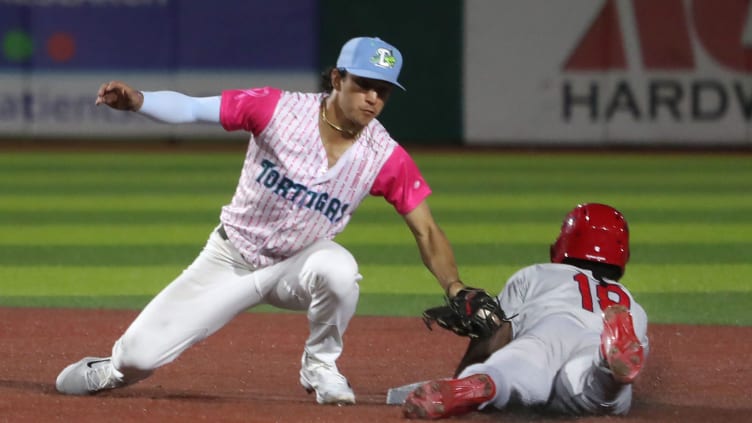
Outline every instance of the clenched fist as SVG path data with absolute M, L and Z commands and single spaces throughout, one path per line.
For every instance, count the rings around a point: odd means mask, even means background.
M 101 85 L 97 93 L 95 105 L 105 104 L 115 109 L 133 111 L 138 111 L 141 107 L 143 103 L 143 94 L 139 91 L 120 81 L 110 81 Z

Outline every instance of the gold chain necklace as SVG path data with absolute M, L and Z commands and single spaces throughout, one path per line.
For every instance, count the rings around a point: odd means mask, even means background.
M 350 130 L 345 129 L 335 124 L 328 119 L 326 113 L 326 103 L 324 99 L 321 104 L 321 116 L 324 122 L 334 129 L 341 133 L 353 138 L 357 139 L 361 131 L 354 132 Z

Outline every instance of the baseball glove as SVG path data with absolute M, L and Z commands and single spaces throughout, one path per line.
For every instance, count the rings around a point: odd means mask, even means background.
M 483 289 L 465 287 L 452 298 L 445 298 L 447 305 L 426 309 L 423 313 L 423 320 L 430 331 L 434 322 L 440 327 L 451 331 L 458 335 L 481 339 L 490 337 L 504 322 L 509 320 L 502 309 L 497 298 L 490 295 Z

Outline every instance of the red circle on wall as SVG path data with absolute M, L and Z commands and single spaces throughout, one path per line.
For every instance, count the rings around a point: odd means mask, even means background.
M 65 62 L 71 60 L 75 54 L 75 40 L 71 34 L 60 32 L 52 34 L 48 39 L 46 46 L 49 57 L 56 62 Z

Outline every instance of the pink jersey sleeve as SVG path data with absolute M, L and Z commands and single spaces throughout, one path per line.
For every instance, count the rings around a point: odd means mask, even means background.
M 227 90 L 222 93 L 220 112 L 220 122 L 227 131 L 245 130 L 257 136 L 267 126 L 271 119 L 282 93 L 279 89 L 268 87 L 237 90 Z
M 402 215 L 409 213 L 431 194 L 431 190 L 414 162 L 407 152 L 401 146 L 397 145 L 389 158 L 381 169 L 371 189 L 370 194 L 384 197 Z

